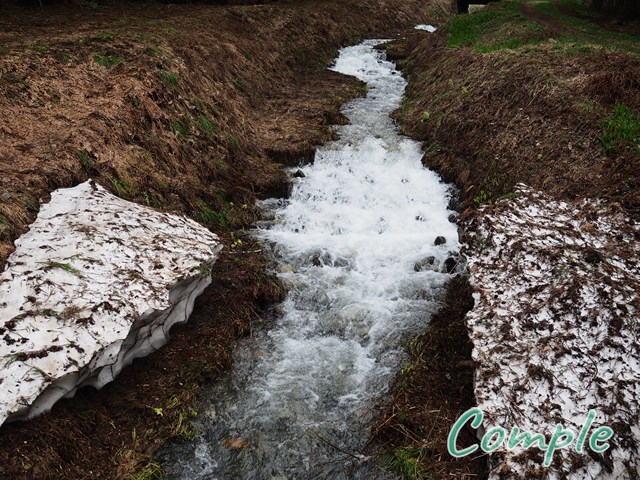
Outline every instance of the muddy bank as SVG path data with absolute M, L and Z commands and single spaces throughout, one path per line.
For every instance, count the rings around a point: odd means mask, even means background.
M 52 412 L 31 422 L 7 425 L 0 430 L 0 478 L 130 478 L 135 471 L 151 477 L 160 471 L 150 458 L 167 437 L 192 438 L 200 383 L 229 366 L 234 339 L 250 333 L 261 312 L 282 298 L 281 285 L 266 273 L 268 266 L 260 248 L 244 232 L 258 216 L 253 204 L 257 198 L 286 195 L 288 180 L 279 162 L 291 164 L 307 157 L 313 146 L 334 136 L 330 124 L 340 123 L 339 105 L 364 92 L 358 81 L 324 70 L 339 46 L 365 37 L 389 35 L 394 29 L 427 20 L 423 2 L 349 2 L 228 6 L 162 5 L 139 7 L 116 3 L 78 8 L 48 7 L 43 10 L 10 10 L 3 15 L 0 38 L 3 69 L 0 78 L 0 112 L 12 121 L 0 125 L 0 259 L 3 263 L 13 247 L 11 241 L 24 231 L 52 190 L 93 178 L 119 196 L 166 211 L 186 214 L 218 233 L 226 247 L 213 270 L 214 282 L 199 300 L 189 324 L 175 329 L 170 343 L 159 352 L 135 362 L 117 380 L 100 391 L 84 389 L 73 399 L 61 402 Z

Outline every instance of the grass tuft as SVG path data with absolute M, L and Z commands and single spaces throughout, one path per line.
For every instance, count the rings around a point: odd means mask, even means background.
M 425 473 L 420 463 L 420 448 L 410 447 L 399 447 L 388 453 L 381 455 L 380 460 L 383 466 L 399 474 L 404 478 L 408 480 L 416 480 L 424 478 Z
M 227 136 L 231 144 L 232 149 L 234 153 L 240 153 L 242 149 L 239 141 L 236 135 L 232 134 L 233 133 L 228 133 Z
M 190 128 L 187 122 L 182 120 L 179 120 L 172 123 L 171 127 L 174 132 L 184 139 L 188 139 L 190 132 Z
M 196 208 L 194 215 L 197 221 L 207 226 L 219 226 L 224 228 L 228 228 L 228 221 L 225 212 L 215 212 L 207 203 L 200 199 L 197 199 L 196 204 Z
M 55 268 L 63 270 L 76 276 L 81 277 L 82 275 L 81 271 L 75 267 L 68 263 L 64 263 L 50 260 L 46 262 L 39 262 L 44 263 L 45 267 L 44 268 L 48 270 Z
M 246 92 L 246 88 L 244 83 L 241 79 L 237 78 L 233 78 L 232 82 L 233 82 L 235 86 L 239 88 L 241 91 Z
M 6 217 L 0 214 L 0 240 L 11 240 L 15 233 L 15 229 L 7 219 Z
M 166 83 L 175 88 L 179 88 L 181 84 L 179 77 L 174 73 L 170 71 L 165 70 L 161 70 L 159 73 L 160 78 L 166 82 Z
M 153 461 L 151 461 L 135 474 L 130 477 L 130 480 L 145 480 L 162 479 L 164 476 L 164 472 L 160 465 Z
M 91 158 L 89 153 L 84 150 L 76 150 L 76 155 L 80 161 L 83 167 L 87 168 L 88 169 L 92 168 L 94 164 L 92 159 Z
M 114 34 L 107 32 L 103 32 L 98 34 L 98 38 L 105 41 L 109 41 L 114 40 L 115 36 Z
M 611 116 L 602 121 L 601 126 L 602 130 L 601 137 L 601 142 L 608 156 L 616 152 L 621 144 L 630 143 L 635 152 L 640 155 L 640 115 L 635 115 L 632 110 L 622 105 L 615 105 L 614 111 Z
M 204 115 L 200 115 L 196 120 L 201 129 L 207 134 L 212 137 L 216 137 L 216 130 L 214 124 L 210 121 L 208 117 Z
M 95 62 L 107 69 L 110 69 L 119 64 L 122 63 L 122 57 L 115 55 L 109 55 L 103 56 L 99 54 L 93 54 L 93 58 Z

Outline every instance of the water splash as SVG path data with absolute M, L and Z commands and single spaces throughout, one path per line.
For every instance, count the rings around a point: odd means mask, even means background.
M 367 438 L 372 406 L 384 394 L 403 357 L 402 348 L 411 337 L 424 329 L 439 300 L 447 275 L 438 271 L 447 256 L 458 249 L 456 226 L 448 221 L 449 188 L 421 164 L 421 145 L 399 134 L 389 114 L 399 106 L 407 82 L 374 46 L 381 41 L 367 41 L 359 45 L 342 49 L 333 69 L 367 82 L 368 96 L 351 102 L 342 110 L 352 123 L 337 128 L 340 139 L 317 150 L 314 163 L 301 169 L 305 176 L 296 180 L 290 200 L 263 202 L 274 218 L 273 225 L 257 234 L 272 247 L 280 266 L 280 276 L 290 290 L 275 327 L 242 344 L 236 355 L 235 372 L 210 390 L 211 404 L 198 421 L 202 433 L 193 444 L 175 445 L 160 455 L 169 479 L 387 478 L 359 452 Z M 434 246 L 435 236 L 445 236 L 447 244 Z

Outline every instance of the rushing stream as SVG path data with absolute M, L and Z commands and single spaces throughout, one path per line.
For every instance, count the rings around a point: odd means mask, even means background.
M 367 41 L 359 45 L 342 49 L 333 69 L 366 81 L 369 89 L 367 97 L 353 101 L 342 110 L 352 123 L 336 128 L 341 138 L 318 149 L 314 163 L 301 169 L 305 176 L 296 180 L 290 200 L 268 201 L 263 206 L 274 219 L 272 226 L 257 233 L 272 249 L 289 292 L 280 317 L 269 331 L 259 332 L 241 344 L 236 354 L 234 372 L 211 388 L 209 405 L 198 416 L 199 435 L 194 442 L 172 445 L 163 451 L 160 458 L 169 479 L 296 479 L 389 478 L 361 453 L 371 426 L 373 404 L 381 399 L 404 357 L 403 347 L 411 336 L 423 331 L 440 298 L 447 275 L 437 271 L 449 254 L 458 248 L 456 226 L 448 221 L 449 188 L 421 164 L 422 152 L 418 143 L 399 135 L 389 114 L 399 106 L 407 82 L 374 46 L 381 41 Z M 436 236 L 446 237 L 446 244 L 434 246 Z

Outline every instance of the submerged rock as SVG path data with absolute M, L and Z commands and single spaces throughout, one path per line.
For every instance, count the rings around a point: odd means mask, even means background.
M 435 256 L 429 256 L 419 261 L 414 264 L 414 271 L 418 272 L 428 270 L 436 270 L 436 260 Z
M 0 277 L 0 355 L 3 365 L 0 375 L 0 421 L 31 418 L 49 410 L 58 399 L 74 395 L 79 387 L 89 385 L 100 388 L 111 380 L 135 358 L 147 355 L 165 344 L 172 325 L 186 321 L 191 313 L 195 299 L 211 283 L 210 270 L 221 248 L 217 236 L 195 222 L 186 218 L 159 212 L 115 197 L 95 183 L 86 182 L 73 188 L 54 191 L 50 203 L 42 206 L 40 213 L 28 232 L 16 241 L 16 250 L 9 258 L 6 269 Z

